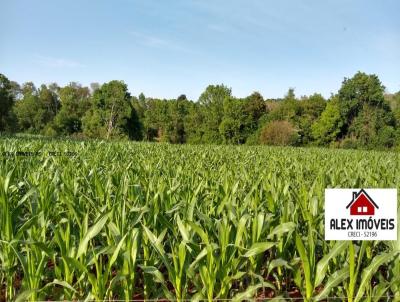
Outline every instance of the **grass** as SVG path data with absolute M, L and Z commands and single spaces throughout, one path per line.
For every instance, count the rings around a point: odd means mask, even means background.
M 349 301 L 400 301 L 400 242 L 342 242 L 324 241 L 323 216 L 324 189 L 331 187 L 380 187 L 399 188 L 400 157 L 398 153 L 388 152 L 266 147 L 199 146 L 120 142 L 54 140 L 24 137 L 20 138 L 5 138 L 0 141 L 0 279 L 2 297 L 7 300 L 144 299 L 196 300 L 231 299 L 241 301 L 254 298 L 273 297 L 283 301 L 287 298 L 303 297 L 305 301 L 317 301 L 332 297 Z M 42 151 L 40 157 L 2 156 L 4 151 Z M 76 156 L 48 156 L 49 151 L 76 152 Z

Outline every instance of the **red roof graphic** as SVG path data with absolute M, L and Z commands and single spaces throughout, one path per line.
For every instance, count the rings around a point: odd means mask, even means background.
M 347 210 L 350 206 L 350 215 L 374 215 L 375 211 L 375 208 L 380 209 L 377 205 L 373 200 L 366 192 L 363 188 L 357 193 L 358 192 L 353 192 L 353 199 L 346 207 Z

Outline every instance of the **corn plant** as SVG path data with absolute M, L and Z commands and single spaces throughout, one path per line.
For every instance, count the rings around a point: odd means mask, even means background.
M 398 153 L 388 152 L 246 146 L 180 146 L 148 143 L 59 140 L 9 137 L 0 139 L 0 152 L 40 151 L 41 155 L 31 157 L 15 156 L 0 157 L 0 300 L 136 300 L 166 299 L 172 301 L 230 299 L 237 301 L 268 298 L 282 300 L 295 298 L 307 301 L 322 301 L 332 298 L 351 302 L 387 300 L 400 302 L 400 254 L 399 241 L 385 242 L 325 242 L 323 219 L 325 188 L 346 187 L 400 187 L 400 159 Z M 76 152 L 77 156 L 49 156 L 48 151 Z

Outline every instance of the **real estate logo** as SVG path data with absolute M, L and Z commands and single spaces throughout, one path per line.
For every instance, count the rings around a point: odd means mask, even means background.
M 325 240 L 397 240 L 397 189 L 325 189 Z
M 353 192 L 353 197 L 352 201 L 348 204 L 346 208 L 350 208 L 350 215 L 374 215 L 375 213 L 375 208 L 379 208 L 378 206 L 373 200 L 366 192 L 363 188 L 357 193 L 358 192 Z

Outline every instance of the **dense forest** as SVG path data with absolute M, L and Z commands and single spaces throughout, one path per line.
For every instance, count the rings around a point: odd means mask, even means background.
M 127 85 L 121 81 L 111 81 L 101 85 L 94 83 L 87 87 L 74 82 L 62 88 L 55 83 L 36 87 L 31 81 L 21 85 L 0 74 L 0 133 L 28 133 L 49 136 L 67 136 L 79 138 L 124 139 L 177 143 L 250 144 L 285 145 L 300 146 L 329 146 L 333 147 L 382 149 L 396 147 L 400 148 L 400 91 L 394 94 L 387 94 L 384 87 L 377 76 L 358 72 L 351 78 L 345 78 L 339 91 L 328 99 L 317 93 L 309 96 L 296 97 L 294 89 L 289 89 L 286 95 L 279 99 L 265 99 L 258 91 L 244 98 L 237 98 L 233 96 L 230 88 L 224 85 L 209 85 L 196 102 L 187 99 L 185 94 L 171 100 L 151 98 L 141 94 L 137 97 L 129 94 Z

